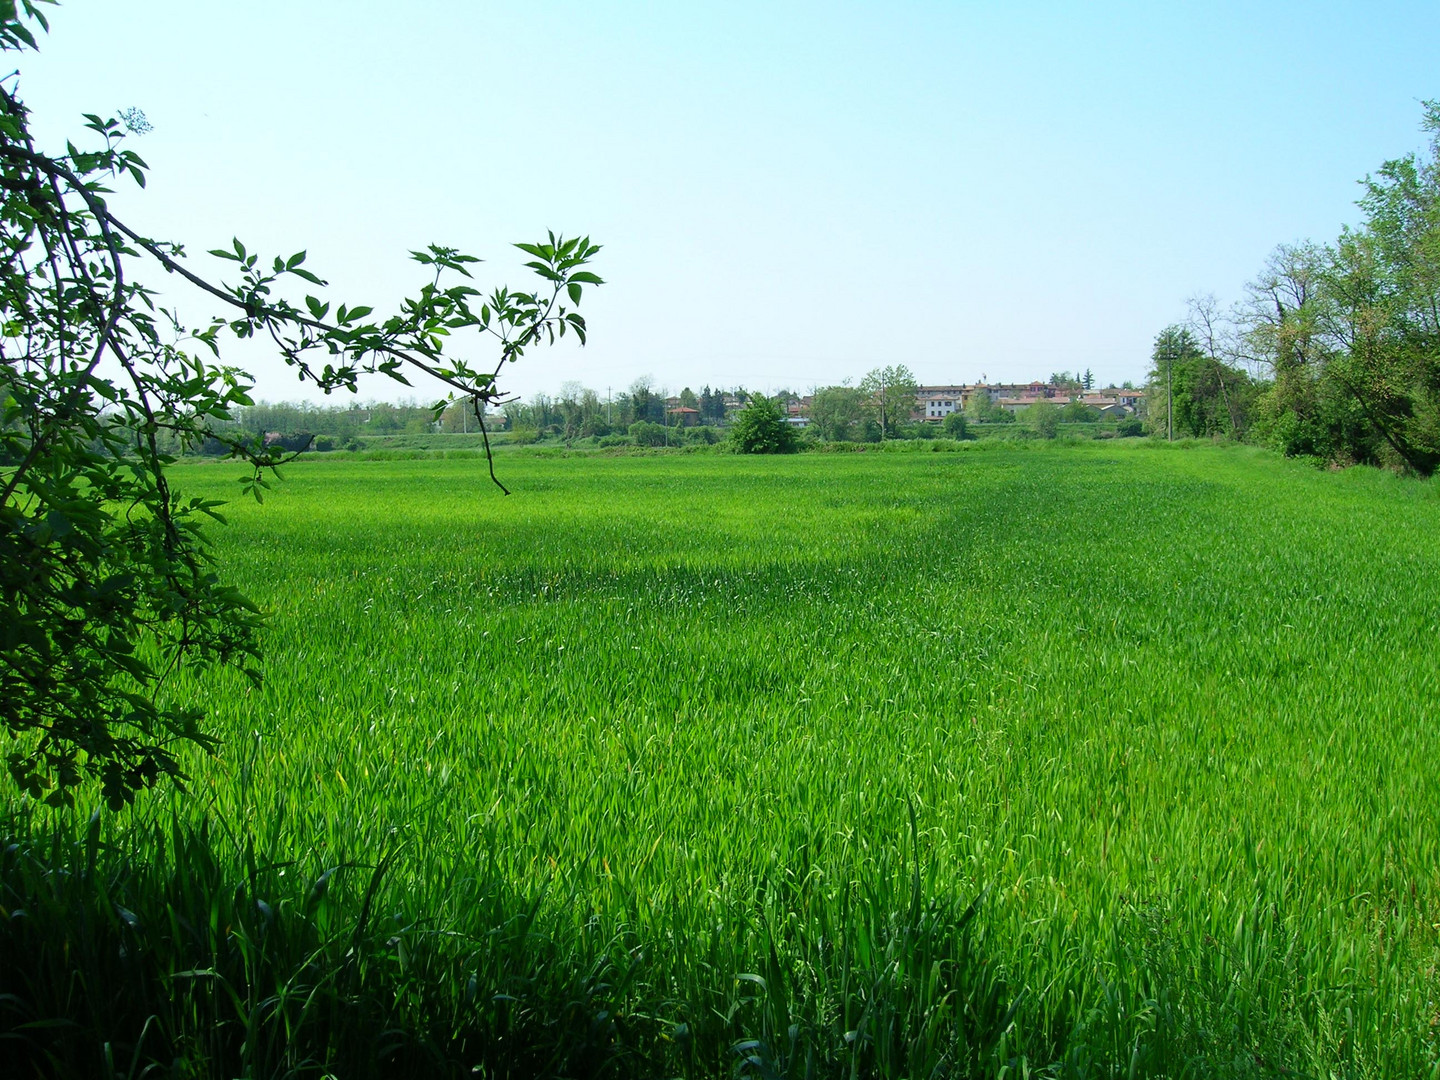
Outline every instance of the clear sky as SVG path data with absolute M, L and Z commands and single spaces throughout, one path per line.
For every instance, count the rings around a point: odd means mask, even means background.
M 1234 300 L 1276 243 L 1331 238 L 1356 216 L 1357 181 L 1385 160 L 1422 147 L 1420 100 L 1440 97 L 1440 3 L 846 3 L 682 3 L 438 0 L 412 5 L 354 0 L 65 0 L 38 55 L 21 57 L 21 88 L 46 146 L 79 132 L 78 114 L 140 106 L 156 129 L 133 145 L 153 167 L 148 191 L 116 195 L 114 205 L 142 231 L 187 243 L 200 270 L 225 273 L 204 251 L 238 237 L 268 255 L 308 249 L 312 268 L 333 281 L 339 299 L 386 307 L 422 280 L 405 252 L 436 241 L 485 257 L 484 283 L 519 282 L 521 257 L 506 245 L 554 231 L 587 234 L 605 247 L 595 268 L 609 283 L 585 298 L 591 345 L 533 352 L 504 385 L 525 397 L 576 379 L 604 394 L 648 373 L 671 391 L 705 384 L 798 390 L 858 378 L 876 364 L 907 363 L 923 382 L 1024 380 L 1089 367 L 1104 382 L 1143 378 L 1153 337 L 1199 292 Z M 234 351 L 272 401 L 309 396 L 269 357 Z M 210 308 L 175 285 L 173 301 L 197 323 Z M 361 396 L 408 397 L 403 388 L 370 383 Z

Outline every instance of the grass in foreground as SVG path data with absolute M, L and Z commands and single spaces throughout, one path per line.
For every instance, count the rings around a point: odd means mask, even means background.
M 236 504 L 216 543 L 222 562 L 276 618 L 264 691 L 222 679 L 174 691 L 205 696 L 228 745 L 220 760 L 195 762 L 194 795 L 101 823 L 12 814 L 0 959 L 4 1029 L 40 1071 L 161 1068 L 204 1075 L 754 1075 L 1235 1075 L 1440 1076 L 1440 798 L 1437 735 L 1440 501 L 1436 487 L 1360 471 L 1329 475 L 1246 450 L 994 446 L 953 454 L 553 459 L 506 456 L 504 500 L 473 461 L 302 462 L 262 507 Z M 213 465 L 180 471 L 190 490 L 226 490 L 230 473 Z

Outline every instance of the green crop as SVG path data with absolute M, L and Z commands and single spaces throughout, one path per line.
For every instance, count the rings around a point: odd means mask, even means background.
M 176 675 L 167 692 L 204 703 L 225 745 L 218 759 L 190 759 L 190 793 L 106 822 L 107 844 L 209 883 L 184 900 L 164 872 L 111 871 L 112 887 L 168 897 L 153 911 L 215 909 L 195 969 L 229 963 L 249 988 L 205 1005 L 169 971 L 195 1016 L 232 1016 L 236 1060 L 258 1076 L 308 1068 L 287 1049 L 303 1032 L 334 1057 L 344 1008 L 392 1040 L 367 1051 L 374 1068 L 480 1069 L 484 1075 L 1239 1075 L 1440 1076 L 1440 646 L 1440 488 L 1373 472 L 1323 473 L 1249 449 L 990 445 L 949 454 L 504 458 L 505 499 L 473 460 L 301 461 L 261 504 L 233 503 L 213 540 L 220 567 L 271 615 L 264 686 Z M 6 856 L 6 880 L 43 892 L 39 867 L 85 851 L 85 828 L 37 812 L 15 818 L 31 838 Z M 186 494 L 228 494 L 231 473 L 216 465 L 175 470 Z M 239 952 L 283 969 L 263 993 Z M 189 1022 L 155 1005 L 171 1047 Z

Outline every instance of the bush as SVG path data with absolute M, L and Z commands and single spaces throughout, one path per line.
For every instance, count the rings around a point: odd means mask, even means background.
M 589 415 L 583 420 L 580 429 L 581 437 L 591 437 L 602 438 L 611 434 L 611 427 L 599 413 Z
M 732 444 L 740 453 L 794 453 L 799 447 L 798 432 L 787 421 L 779 403 L 756 393 L 735 419 L 730 435 Z
M 962 411 L 955 411 L 946 416 L 941 425 L 943 432 L 947 437 L 958 440 L 965 440 L 968 436 L 968 422 L 965 415 Z
M 637 421 L 629 427 L 629 434 L 636 446 L 644 446 L 655 447 L 668 445 L 668 431 L 663 425 L 648 421 Z

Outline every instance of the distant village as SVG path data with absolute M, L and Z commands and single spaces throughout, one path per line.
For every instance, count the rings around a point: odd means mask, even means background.
M 938 423 L 954 412 L 976 412 L 976 396 L 981 396 L 991 409 L 1015 416 L 1040 401 L 1059 406 L 1077 403 L 1093 410 L 1096 419 L 1122 419 L 1142 412 L 1145 391 L 1130 386 L 1089 389 L 1077 382 L 987 383 L 923 386 L 916 388 L 911 419 Z M 697 397 L 692 404 L 684 394 L 665 398 L 666 411 L 674 423 L 687 426 L 703 422 L 707 418 L 723 419 L 716 409 L 708 418 Z M 777 396 L 784 402 L 789 422 L 798 428 L 810 425 L 815 398 L 813 394 L 800 396 L 782 390 Z M 742 392 L 717 393 L 726 415 L 743 407 L 748 397 Z

